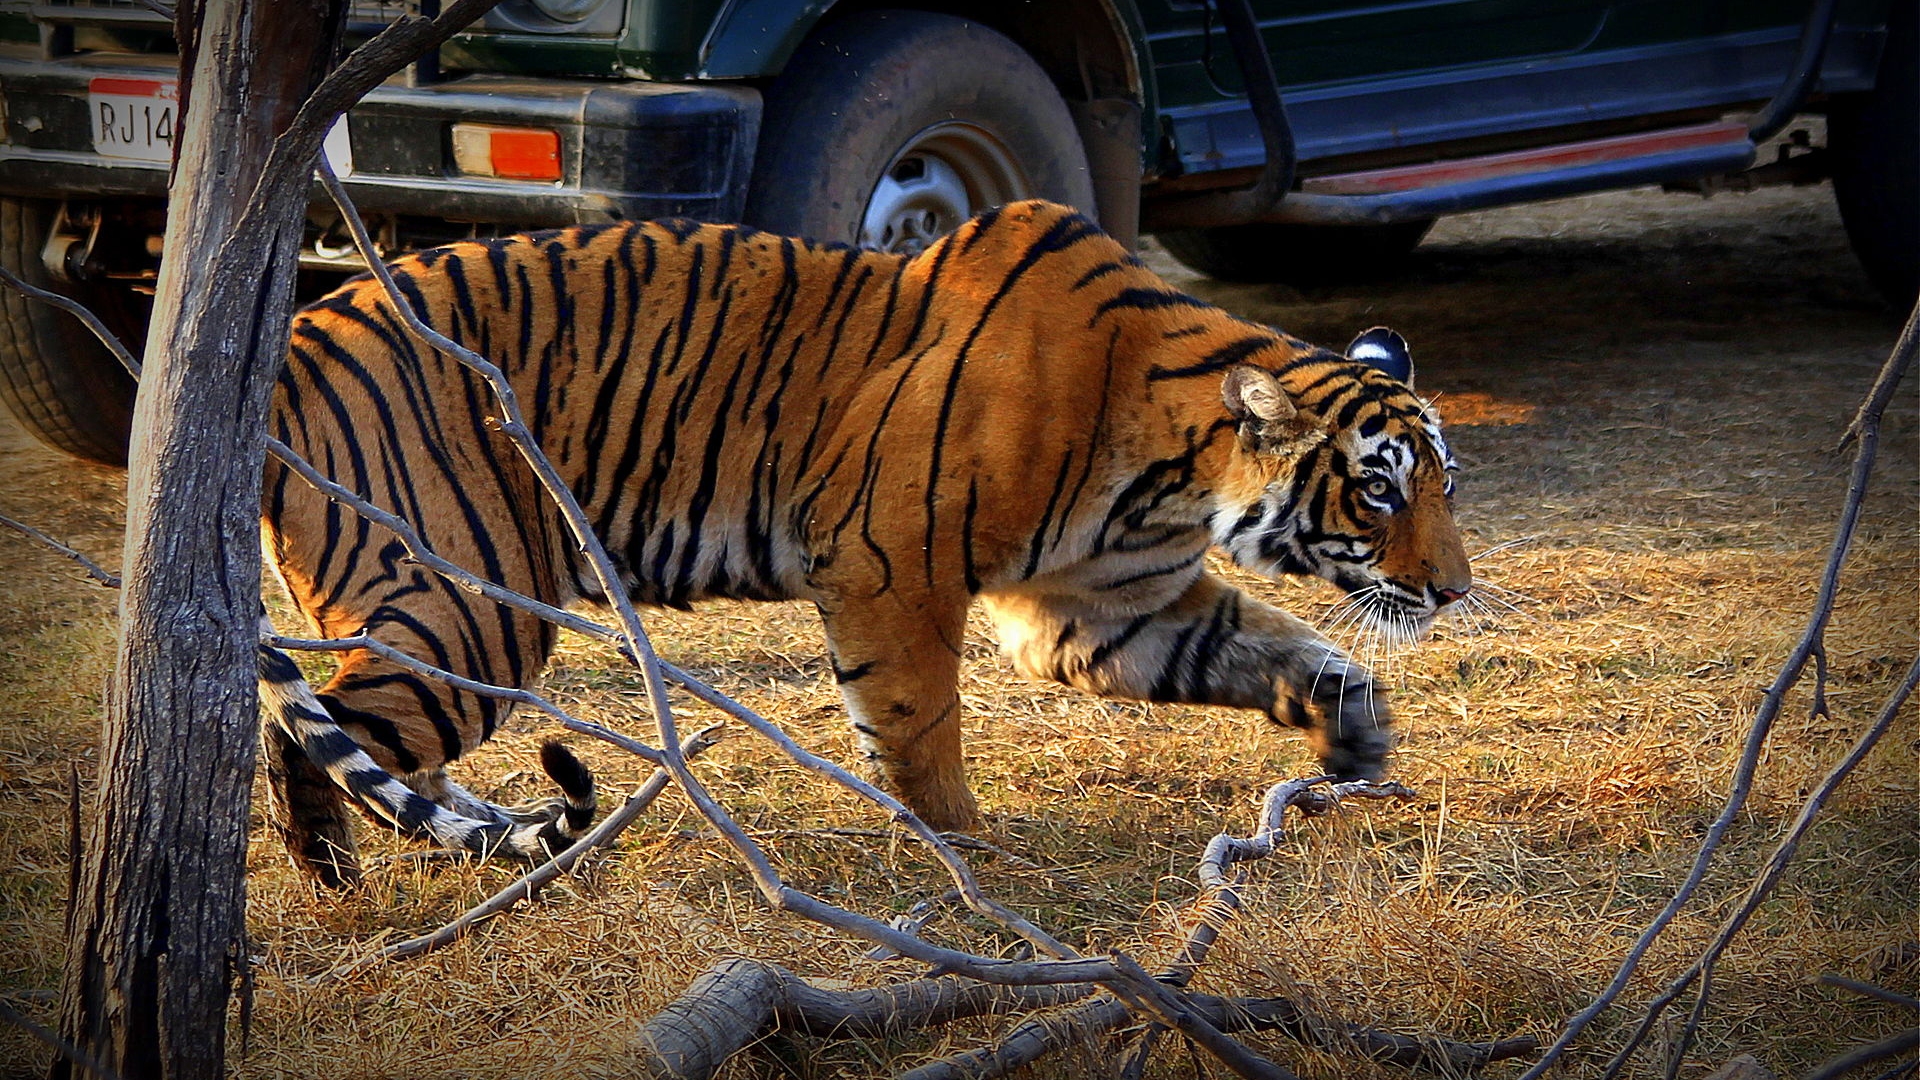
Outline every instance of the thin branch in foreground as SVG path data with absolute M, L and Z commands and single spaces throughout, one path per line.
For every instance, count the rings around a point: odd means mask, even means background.
M 36 287 L 26 282 L 4 266 L 0 266 L 0 282 L 30 298 L 39 300 L 66 311 L 80 320 L 118 360 L 134 379 L 138 380 L 141 374 L 141 364 L 124 345 L 88 307 L 78 301 L 58 293 Z
M 1649 1004 L 1645 1018 L 1610 1066 L 1610 1073 L 1623 1065 L 1650 1033 L 1657 1017 L 1696 980 L 1710 980 L 1717 960 L 1781 880 L 1798 846 L 1833 793 L 1881 741 L 1920 682 L 1920 656 L 1915 657 L 1901 683 L 1896 686 L 1871 725 L 1806 798 L 1800 811 L 1762 867 L 1743 902 L 1725 919 L 1719 932 L 1703 950 L 1701 956 Z M 1704 985 L 1687 1024 L 1673 1048 L 1671 1061 L 1677 1063 L 1688 1049 L 1710 995 Z
M 1267 789 L 1255 834 L 1242 838 L 1221 832 L 1206 844 L 1197 874 L 1205 889 L 1175 917 L 1175 925 L 1190 924 L 1181 948 L 1156 981 L 1176 990 L 1184 988 L 1205 961 L 1220 931 L 1240 912 L 1239 877 L 1227 874 L 1229 865 L 1268 858 L 1278 849 L 1285 811 L 1291 807 L 1310 817 L 1338 806 L 1342 797 L 1407 798 L 1414 793 L 1400 785 L 1355 781 L 1328 786 L 1330 777 L 1280 782 Z M 952 1080 L 1001 1076 L 1053 1052 L 1116 1029 L 1134 1017 L 1128 1003 L 1108 994 L 1096 999 L 1031 1017 L 997 1039 L 994 1045 L 929 1063 L 905 1075 L 901 1080 Z M 1130 1062 L 1142 1069 L 1157 1037 L 1174 1025 L 1150 1024 L 1130 1052 Z M 1313 1041 L 1299 1032 L 1339 1029 L 1295 1010 L 1305 1020 L 1291 1032 L 1304 1041 Z M 1189 1008 L 1196 995 L 1182 995 Z M 1530 1052 L 1537 1045 L 1530 1042 L 1520 1053 Z
M 1846 990 L 1890 1004 L 1920 1012 L 1920 999 L 1906 995 L 1878 986 L 1834 974 L 1823 974 L 1818 981 L 1824 985 Z
M 661 761 L 661 753 L 652 747 L 593 722 L 578 719 L 543 696 L 530 690 L 493 684 L 461 676 L 415 657 L 364 632 L 350 637 L 327 639 L 303 639 L 268 633 L 261 634 L 262 644 L 281 649 L 300 651 L 365 651 L 460 690 L 480 696 L 526 705 L 543 713 L 567 730 L 599 739 L 653 763 Z
M 1531 1037 L 1479 1044 L 1401 1035 L 1319 1019 L 1287 999 L 1231 999 L 1185 992 L 1182 985 L 1205 959 L 1210 945 L 1238 908 L 1237 882 L 1224 873 L 1230 862 L 1265 858 L 1275 850 L 1281 815 L 1289 804 L 1309 814 L 1332 808 L 1343 797 L 1405 797 L 1406 788 L 1357 782 L 1330 786 L 1323 779 L 1280 783 L 1269 789 L 1254 838 L 1216 837 L 1207 848 L 1210 867 L 1201 874 L 1214 882 L 1176 920 L 1191 925 L 1177 959 L 1156 979 L 1119 956 L 1114 965 L 1131 978 L 1125 989 L 1150 986 L 1159 1000 L 1127 999 L 1110 988 L 1094 996 L 1093 985 L 1058 987 L 1054 1002 L 1035 998 L 1046 988 L 956 980 L 950 975 L 861 991 L 835 992 L 814 988 L 776 966 L 743 959 L 723 961 L 643 1027 L 630 1042 L 646 1075 L 692 1080 L 710 1075 L 726 1058 L 760 1038 L 773 1026 L 826 1036 L 890 1034 L 940 1025 L 960 1016 L 1023 1011 L 1044 1007 L 984 1048 L 928 1063 L 904 1075 L 919 1080 L 983 1080 L 1033 1063 L 1047 1054 L 1112 1032 L 1145 1012 L 1165 1030 L 1182 1030 L 1225 1048 L 1217 1057 L 1241 1076 L 1290 1076 L 1229 1036 L 1241 1030 L 1279 1030 L 1306 1044 L 1386 1062 L 1458 1075 L 1492 1061 L 1532 1053 L 1538 1045 Z M 886 1026 L 878 1032 L 846 1018 L 845 1009 L 854 998 L 887 1001 Z M 817 1016 L 795 1003 L 806 996 L 823 1004 Z M 950 995 L 963 995 L 970 1004 L 965 1012 L 950 1009 Z
M 389 945 L 309 980 L 310 987 L 349 978 L 387 961 L 404 959 L 438 950 L 466 936 L 476 925 L 533 896 L 541 887 L 571 870 L 588 852 L 610 844 L 647 810 L 671 780 L 671 775 L 662 765 L 613 812 L 575 843 L 473 908 L 431 933 Z M 716 724 L 692 735 L 681 748 L 688 760 L 696 758 L 721 740 L 722 728 Z
M 119 1080 L 118 1074 L 91 1056 L 43 1026 L 34 1022 L 4 1002 L 0 1000 L 0 1020 L 12 1024 L 55 1051 L 56 1055 L 63 1057 L 100 1080 Z
M 1468 1076 L 1485 1065 L 1530 1054 L 1538 1050 L 1537 1039 L 1522 1037 L 1489 1042 L 1465 1043 L 1428 1036 L 1413 1036 L 1318 1018 L 1287 997 L 1252 998 L 1189 994 L 1189 1005 L 1225 1033 L 1272 1031 L 1324 1052 L 1359 1057 L 1368 1061 L 1447 1076 Z M 1121 1003 L 1104 997 L 1099 1000 L 1052 1010 L 1021 1024 L 995 1045 L 942 1059 L 901 1074 L 897 1080 L 991 1080 L 1028 1065 L 1051 1050 L 1082 1043 L 1118 1028 L 1129 1019 Z M 1121 1063 L 1122 1076 L 1128 1068 L 1144 1070 L 1146 1061 L 1143 1040 L 1131 1044 Z
M 936 1023 L 1056 1005 L 1091 993 L 1087 985 L 1003 986 L 941 975 L 878 988 L 839 991 L 818 989 L 779 965 L 734 957 L 718 963 L 636 1033 L 629 1044 L 642 1076 L 688 1080 L 711 1076 L 728 1058 L 764 1036 L 770 1026 L 826 1037 L 880 1037 L 896 1035 L 924 1026 L 921 1017 Z
M 105 588 L 116 589 L 121 586 L 121 579 L 102 568 L 85 554 L 55 539 L 43 532 L 5 515 L 0 515 L 0 525 L 14 530 L 66 557 L 75 561 L 97 582 Z
M 1831 617 L 1842 573 L 1862 511 L 1876 458 L 1880 419 L 1920 347 L 1920 304 L 1916 306 L 1843 440 L 1856 448 L 1848 491 L 1806 628 L 1765 693 L 1746 736 L 1723 808 L 1708 828 L 1689 874 L 1668 902 L 1642 932 L 1620 964 L 1612 980 L 1592 1002 L 1568 1020 L 1557 1040 L 1518 1080 L 1539 1080 L 1593 1021 L 1608 1009 L 1624 990 L 1651 947 L 1699 888 L 1748 798 L 1773 724 L 1815 652 L 1823 647 L 1825 629 Z M 1602 1073 L 1602 1080 L 1614 1080 L 1631 1051 L 1631 1045 Z M 1651 1030 L 1652 1014 L 1641 1030 Z
M 1861 1046 L 1830 1059 L 1807 1074 L 1802 1080 L 1835 1080 L 1860 1067 L 1910 1053 L 1920 1047 L 1920 1028 L 1911 1027 L 1879 1041 Z M 1911 1073 L 1915 1063 L 1909 1062 L 1894 1070 L 1894 1075 L 1903 1072 Z

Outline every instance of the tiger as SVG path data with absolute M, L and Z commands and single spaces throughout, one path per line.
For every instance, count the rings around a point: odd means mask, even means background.
M 1105 697 L 1248 708 L 1303 731 L 1328 774 L 1378 779 L 1393 747 L 1388 695 L 1361 664 L 1300 619 L 1243 593 L 1207 566 L 1210 549 L 1263 576 L 1316 575 L 1365 600 L 1380 619 L 1418 636 L 1473 584 L 1452 511 L 1456 465 L 1433 410 L 1412 391 L 1412 359 L 1401 335 L 1375 327 L 1337 354 L 1177 291 L 1082 214 L 1030 200 L 988 211 L 910 257 L 690 221 L 600 224 L 457 243 L 400 258 L 391 269 L 400 293 L 432 326 L 498 365 L 511 382 L 532 431 L 602 539 L 628 599 L 677 610 L 709 598 L 811 602 L 824 626 L 830 670 L 861 748 L 892 792 L 934 829 L 971 830 L 980 820 L 963 765 L 958 679 L 968 610 L 979 600 L 1016 670 Z M 535 478 L 500 431 L 484 380 L 408 334 L 377 281 L 362 277 L 298 313 L 270 417 L 271 432 L 337 483 L 407 520 L 437 553 L 546 604 L 606 603 L 602 587 Z M 444 768 L 494 733 L 508 708 L 364 651 L 348 652 L 317 694 L 275 650 L 262 650 L 261 681 L 276 739 L 269 763 L 294 859 L 324 881 L 356 875 L 342 795 L 404 832 L 477 853 L 536 858 L 579 835 L 593 816 L 592 776 L 557 743 L 543 757 L 564 796 L 511 811 L 459 789 Z M 275 463 L 267 466 L 262 536 L 299 612 L 325 636 L 364 634 L 470 680 L 528 687 L 555 648 L 550 624 L 467 592 L 410 561 L 401 543 Z

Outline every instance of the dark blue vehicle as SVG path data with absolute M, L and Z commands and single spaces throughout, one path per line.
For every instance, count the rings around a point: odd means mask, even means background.
M 618 218 L 687 215 L 897 251 L 915 251 L 978 211 L 1016 198 L 1043 196 L 1084 208 L 1124 242 L 1152 232 L 1175 257 L 1217 278 L 1309 282 L 1368 273 L 1406 254 L 1442 214 L 1646 183 L 1714 190 L 1831 177 L 1851 239 L 1877 285 L 1902 306 L 1920 289 L 1920 94 L 1915 0 L 772 0 L 503 0 L 483 21 L 358 104 L 335 129 L 329 152 L 386 248 L 395 252 L 462 236 Z M 0 0 L 0 262 L 38 283 L 83 297 L 137 340 L 162 231 L 178 63 L 169 22 L 138 0 Z M 0 294 L 0 400 L 47 442 L 98 461 L 123 460 L 132 385 L 67 315 Z M 303 266 L 318 273 L 355 268 L 331 207 L 315 203 Z M 436 1 L 354 0 L 349 38 Z M 1760 149 L 1798 117 L 1819 115 L 1800 138 Z

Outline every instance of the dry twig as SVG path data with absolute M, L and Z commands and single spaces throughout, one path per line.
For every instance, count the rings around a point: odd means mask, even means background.
M 38 1041 L 53 1049 L 58 1056 L 63 1057 L 101 1080 L 118 1080 L 119 1074 L 47 1028 L 31 1020 L 4 1002 L 0 1002 L 0 1020 L 12 1024 Z
M 535 708 L 566 729 L 604 741 L 650 762 L 659 763 L 662 755 L 652 747 L 595 723 L 578 719 L 541 695 L 526 689 L 487 683 L 462 676 L 417 658 L 365 633 L 342 638 L 320 639 L 295 638 L 263 631 L 261 638 L 263 644 L 276 648 L 300 651 L 367 651 L 408 669 L 469 693 Z
M 935 1026 L 962 1017 L 1046 1008 L 1020 1023 L 986 1047 L 934 1061 L 903 1074 L 903 1080 L 984 1080 L 1033 1063 L 1049 1053 L 1108 1034 L 1145 1012 L 1161 1030 L 1175 1029 L 1198 1041 L 1240 1076 L 1291 1076 L 1230 1037 L 1236 1031 L 1277 1030 L 1316 1047 L 1354 1052 L 1374 1060 L 1454 1074 L 1537 1049 L 1532 1038 L 1477 1044 L 1411 1037 L 1319 1019 L 1288 999 L 1236 999 L 1189 993 L 1183 986 L 1204 960 L 1218 932 L 1238 911 L 1238 877 L 1228 877 L 1227 866 L 1272 855 L 1281 836 L 1281 817 L 1289 805 L 1311 814 L 1331 809 L 1342 797 L 1399 798 L 1413 794 L 1397 784 L 1346 783 L 1327 787 L 1323 778 L 1277 784 L 1267 793 L 1258 830 L 1250 837 L 1217 836 L 1207 847 L 1199 876 L 1208 886 L 1178 921 L 1193 923 L 1175 961 L 1155 978 L 1122 955 L 1112 961 L 1132 981 L 1127 988 L 1151 987 L 1152 1000 L 1130 1000 L 1110 990 L 1095 996 L 1093 985 L 1044 987 L 989 984 L 943 976 L 869 990 L 838 992 L 815 989 L 779 967 L 745 959 L 724 960 L 642 1028 L 632 1041 L 644 1075 L 690 1080 L 711 1075 L 729 1056 L 757 1040 L 773 1025 L 823 1035 L 887 1034 Z M 1144 1038 L 1130 1047 L 1123 1069 L 1143 1067 L 1152 1042 Z
M 1920 1013 L 1920 999 L 1906 995 L 1878 986 L 1833 974 L 1823 974 L 1818 981 L 1822 984 L 1842 989 Z
M 1861 1046 L 1828 1060 L 1807 1074 L 1803 1080 L 1836 1080 L 1848 1073 L 1863 1066 L 1907 1054 L 1920 1047 L 1920 1027 L 1911 1027 L 1878 1041 Z M 1911 1073 L 1914 1066 L 1912 1062 L 1908 1062 L 1887 1075 L 1894 1076 Z
M 1689 874 L 1669 902 L 1642 933 L 1619 966 L 1614 978 L 1596 999 L 1568 1021 L 1558 1038 L 1520 1080 L 1539 1080 L 1594 1019 L 1610 1007 L 1628 983 L 1646 953 L 1703 882 L 1727 832 L 1746 803 L 1768 737 L 1791 688 L 1798 682 L 1808 663 L 1824 653 L 1824 633 L 1833 611 L 1839 581 L 1864 505 L 1866 491 L 1875 466 L 1880 419 L 1920 347 L 1920 306 L 1916 306 L 1843 440 L 1856 448 L 1848 492 L 1806 630 L 1767 690 L 1744 743 L 1722 811 L 1710 825 Z M 1603 1073 L 1603 1080 L 1615 1078 L 1652 1029 L 1660 1013 L 1693 981 L 1694 973 L 1710 971 L 1711 959 L 1707 957 L 1650 1006 L 1640 1026 Z M 1878 736 L 1855 748 L 1864 756 Z M 1807 807 L 1818 813 L 1811 799 Z
M 120 588 L 121 581 L 119 577 L 105 570 L 85 554 L 64 544 L 41 531 L 5 515 L 0 515 L 0 525 L 14 530 L 78 563 L 96 582 L 107 588 Z

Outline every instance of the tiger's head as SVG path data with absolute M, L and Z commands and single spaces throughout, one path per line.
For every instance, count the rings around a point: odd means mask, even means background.
M 1335 583 L 1391 642 L 1408 643 L 1426 635 L 1439 612 L 1469 594 L 1473 576 L 1451 510 L 1456 465 L 1433 412 L 1412 390 L 1412 363 L 1405 339 L 1388 328 L 1374 328 L 1356 337 L 1343 356 L 1317 349 L 1274 370 L 1246 362 L 1227 369 L 1220 392 L 1238 431 L 1236 482 L 1218 489 L 1213 538 L 1238 564 L 1264 574 L 1316 575 Z

